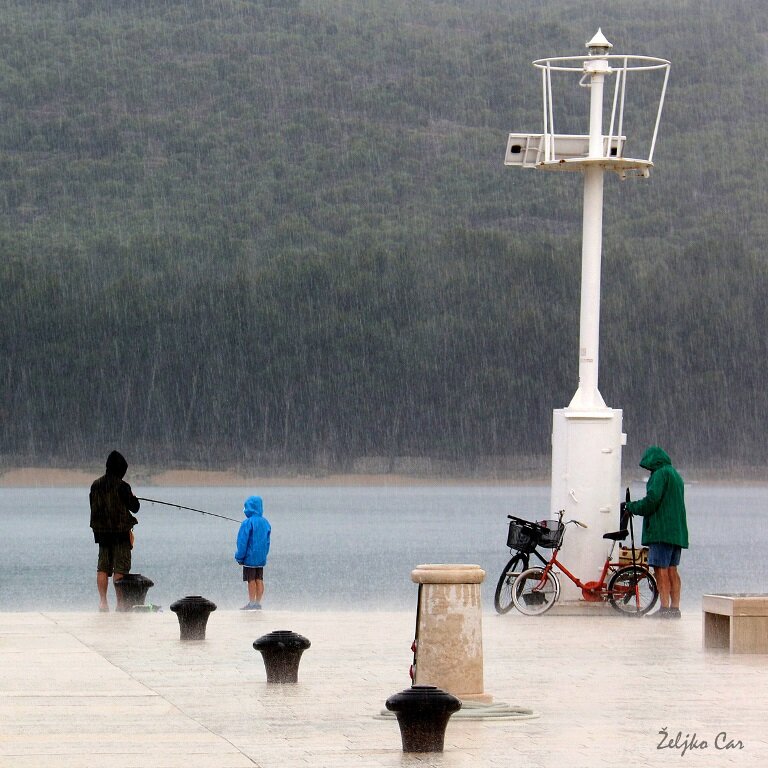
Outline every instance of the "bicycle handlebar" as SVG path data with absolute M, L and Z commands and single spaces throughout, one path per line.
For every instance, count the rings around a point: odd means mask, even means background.
M 562 519 L 565 511 L 564 509 L 559 511 L 558 516 L 558 522 L 562 523 L 565 525 L 572 523 L 577 525 L 582 528 L 588 528 L 588 526 L 580 521 L 573 519 L 563 522 Z
M 534 527 L 538 525 L 538 522 L 528 520 L 511 515 L 507 514 L 508 519 L 516 521 L 518 524 L 529 527 Z
M 508 514 L 507 518 L 528 526 L 536 526 L 538 523 L 520 518 L 513 515 Z M 565 522 L 564 524 L 568 524 L 573 523 L 582 528 L 588 528 L 588 526 L 580 521 L 573 519 Z M 561 523 L 565 510 L 560 510 L 558 514 L 558 522 Z

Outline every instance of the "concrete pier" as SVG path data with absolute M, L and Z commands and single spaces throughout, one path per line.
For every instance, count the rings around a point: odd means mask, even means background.
M 442 754 L 404 756 L 396 722 L 376 719 L 388 695 L 407 686 L 415 619 L 413 612 L 287 612 L 266 610 L 259 612 L 218 611 L 210 617 L 205 644 L 181 643 L 174 614 L 23 613 L 0 614 L 0 768 L 288 768 L 471 767 L 581 768 L 691 765 L 757 767 L 768 766 L 768 655 L 737 655 L 702 650 L 702 615 L 692 610 L 680 621 L 573 616 L 483 615 L 485 685 L 499 700 L 532 708 L 540 717 L 521 721 L 450 721 Z M 293 686 L 268 686 L 261 657 L 252 648 L 253 639 L 282 626 L 312 638 L 312 651 L 302 663 L 300 682 Z

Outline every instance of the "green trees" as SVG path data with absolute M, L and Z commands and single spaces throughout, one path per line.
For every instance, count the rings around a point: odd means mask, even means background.
M 0 9 L 0 350 L 0 455 L 39 459 L 97 457 L 116 444 L 148 460 L 349 466 L 359 456 L 425 455 L 469 462 L 485 456 L 547 454 L 552 408 L 566 405 L 576 387 L 581 180 L 505 170 L 501 164 L 507 130 L 540 130 L 538 82 L 529 61 L 542 55 L 575 52 L 600 23 L 618 49 L 673 58 L 671 85 L 651 182 L 607 182 L 601 389 L 608 403 L 623 408 L 632 443 L 662 442 L 678 457 L 762 460 L 765 287 L 764 173 L 754 154 L 764 135 L 765 62 L 746 53 L 760 48 L 760 6 L 655 2 L 579 8 L 578 20 L 569 4 L 430 2 L 327 0 L 313 3 L 253 0 L 115 3 L 14 3 Z M 728 45 L 702 45 L 714 34 Z

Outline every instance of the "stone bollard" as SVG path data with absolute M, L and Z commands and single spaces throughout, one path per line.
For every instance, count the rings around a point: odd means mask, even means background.
M 149 588 L 154 586 L 154 582 L 148 578 L 140 574 L 125 574 L 122 579 L 114 582 L 117 599 L 117 603 L 116 610 L 122 612 L 130 611 L 136 605 L 143 605 Z
M 298 679 L 298 668 L 302 654 L 311 644 L 309 640 L 301 635 L 287 630 L 276 630 L 253 641 L 253 647 L 262 654 L 267 677 L 267 683 L 296 683 Z
M 447 725 L 452 714 L 461 708 L 461 701 L 456 697 L 434 686 L 428 685 L 415 685 L 389 697 L 386 701 L 385 707 L 396 714 L 401 734 L 403 752 L 442 752 L 444 747 L 444 738 Z
M 450 564 L 429 564 L 418 566 L 411 574 L 411 579 L 419 585 L 416 636 L 414 651 L 413 681 L 415 685 L 434 685 L 464 700 L 490 704 L 493 698 L 483 692 L 482 608 L 480 586 L 486 574 L 478 565 Z
M 169 609 L 176 613 L 180 627 L 180 640 L 185 641 L 205 640 L 207 622 L 210 614 L 217 606 L 212 602 L 198 595 L 185 597 L 171 604 Z

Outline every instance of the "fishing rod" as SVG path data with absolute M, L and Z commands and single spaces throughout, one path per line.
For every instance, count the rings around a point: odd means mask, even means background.
M 143 497 L 136 497 L 141 501 L 145 501 L 150 503 L 164 505 L 195 512 L 205 515 L 216 517 L 238 523 L 242 522 L 233 518 L 218 514 L 209 512 L 202 510 L 172 503 Z

